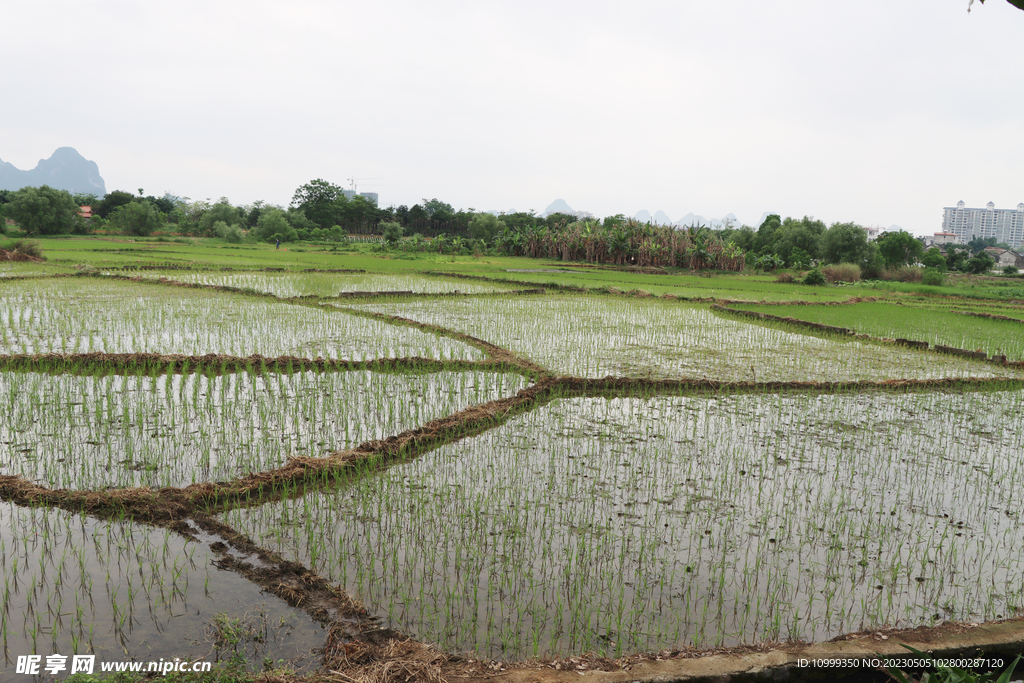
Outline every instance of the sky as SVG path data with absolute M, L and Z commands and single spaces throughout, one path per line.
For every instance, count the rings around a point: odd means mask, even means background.
M 786 0 L 674 0 L 666 2 L 448 1 L 227 1 L 7 0 L 0 60 L 5 65 L 0 110 L 0 158 L 28 170 L 59 147 L 70 146 L 98 164 L 107 188 L 245 203 L 258 200 L 287 205 L 297 187 L 315 177 L 379 194 L 381 206 L 415 203 L 434 196 L 460 209 L 541 211 L 556 198 L 599 216 L 662 210 L 675 220 L 690 212 L 712 219 L 730 213 L 755 226 L 764 212 L 867 225 L 898 225 L 918 235 L 941 229 L 942 208 L 963 200 L 970 206 L 1014 207 L 1024 200 L 1024 13 L 999 0 L 967 8 L 968 0 Z

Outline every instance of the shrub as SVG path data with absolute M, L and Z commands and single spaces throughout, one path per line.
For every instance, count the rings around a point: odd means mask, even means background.
M 986 273 L 994 267 L 996 261 L 990 255 L 983 251 L 976 255 L 967 262 L 967 268 L 970 273 L 979 275 Z
M 814 268 L 806 274 L 802 281 L 803 284 L 817 286 L 825 285 L 828 281 L 825 275 L 820 268 Z
M 400 223 L 396 222 L 382 222 L 379 225 L 385 243 L 392 244 L 399 241 L 403 235 L 404 229 Z
M 893 280 L 901 282 L 922 282 L 924 271 L 922 268 L 916 267 L 902 266 L 886 271 L 884 278 L 887 280 Z
M 776 277 L 776 282 L 783 283 L 791 283 L 795 281 L 795 278 L 793 274 L 789 272 L 779 272 Z
M 120 206 L 111 214 L 110 223 L 121 232 L 128 235 L 149 236 L 156 230 L 161 228 L 164 224 L 159 212 L 153 205 L 146 201 L 138 201 Z
M 0 247 L 16 256 L 22 256 L 40 259 L 44 258 L 40 243 L 33 240 L 21 240 L 3 245 Z
M 1003 273 L 1007 275 L 1016 275 L 1018 270 L 1016 266 L 1012 265 L 1006 265 L 1002 270 Z
M 291 225 L 283 211 L 275 208 L 263 210 L 258 220 L 256 228 L 251 232 L 256 238 L 273 243 L 279 239 L 283 242 L 294 241 L 298 238 L 297 230 Z
M 922 277 L 922 283 L 926 285 L 935 286 L 942 286 L 944 283 L 944 274 L 940 268 L 926 268 Z
M 856 282 L 861 280 L 861 269 L 859 265 L 850 263 L 839 263 L 841 264 L 830 265 L 821 269 L 821 272 L 826 281 L 831 283 L 840 282 Z
M 230 225 L 223 221 L 216 221 L 213 225 L 213 231 L 216 236 L 230 243 L 238 243 L 242 242 L 244 238 L 244 234 L 240 227 L 236 224 Z

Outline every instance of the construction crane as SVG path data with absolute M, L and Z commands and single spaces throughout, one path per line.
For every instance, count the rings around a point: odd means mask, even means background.
M 370 180 L 376 180 L 380 178 L 350 178 L 346 180 L 351 183 L 351 189 L 353 192 L 357 192 L 357 183 Z

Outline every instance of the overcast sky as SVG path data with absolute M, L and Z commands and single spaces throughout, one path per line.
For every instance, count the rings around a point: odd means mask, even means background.
M 168 191 L 195 199 L 226 197 L 238 205 L 259 199 L 287 205 L 296 187 L 317 176 L 347 187 L 349 178 L 369 178 L 358 189 L 378 192 L 384 207 L 437 197 L 459 208 L 542 211 L 555 197 L 599 215 L 663 210 L 675 220 L 691 211 L 709 218 L 731 213 L 754 225 L 764 212 L 903 227 L 919 235 L 940 229 L 942 209 L 962 199 L 970 206 L 1014 207 L 1024 199 L 1024 13 L 999 0 L 967 9 L 967 0 L 674 0 L 670 2 L 455 2 L 380 0 L 372 2 L 132 2 L 8 0 L 3 9 L 0 158 L 26 170 L 63 145 L 98 163 L 108 189 Z

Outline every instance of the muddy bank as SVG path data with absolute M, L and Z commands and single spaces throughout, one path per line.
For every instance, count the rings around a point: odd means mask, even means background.
M 216 354 L 200 356 L 169 354 L 137 353 L 113 354 L 95 352 L 78 354 L 49 353 L 0 355 L 0 370 L 39 372 L 54 374 L 102 375 L 113 374 L 180 374 L 201 373 L 218 375 L 245 372 L 256 374 L 270 373 L 321 372 L 343 372 L 361 370 L 389 373 L 424 373 L 457 370 L 475 370 L 523 373 L 522 364 L 506 359 L 492 358 L 478 361 L 464 360 L 441 360 L 418 357 L 386 358 L 358 361 L 317 358 L 312 359 L 292 356 L 265 357 L 258 354 L 244 357 Z

